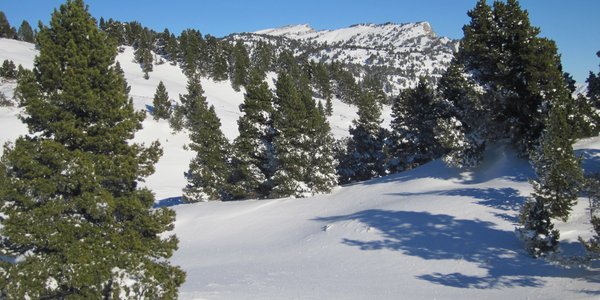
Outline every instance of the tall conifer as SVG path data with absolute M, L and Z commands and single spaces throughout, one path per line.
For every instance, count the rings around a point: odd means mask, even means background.
M 21 95 L 26 114 L 23 119 L 32 135 L 17 139 L 14 145 L 7 147 L 2 158 L 3 174 L 1 181 L 2 251 L 5 256 L 20 257 L 12 263 L 2 262 L 3 275 L 2 297 L 12 299 L 55 299 L 176 298 L 178 286 L 183 283 L 184 273 L 166 261 L 177 247 L 177 238 L 163 236 L 164 232 L 172 229 L 175 213 L 168 209 L 152 209 L 154 198 L 150 190 L 138 188 L 137 183 L 154 171 L 153 166 L 161 152 L 157 142 L 148 148 L 128 142 L 141 127 L 144 114 L 134 111 L 132 101 L 128 96 L 124 79 L 113 67 L 117 49 L 99 29 L 81 0 L 68 1 L 52 14 L 49 27 L 44 27 L 38 35 L 39 53 L 35 60 L 35 79 L 23 82 Z

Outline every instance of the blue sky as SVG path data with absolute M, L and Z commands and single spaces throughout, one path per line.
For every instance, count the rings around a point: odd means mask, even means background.
M 359 23 L 379 23 L 392 22 L 401 23 L 421 21 L 428 21 L 439 35 L 454 38 L 462 38 L 462 26 L 469 21 L 466 12 L 475 6 L 476 0 L 299 0 L 295 1 L 275 0 L 233 0 L 191 1 L 175 0 L 165 1 L 151 0 L 141 1 L 119 0 L 86 0 L 94 17 L 112 18 L 123 21 L 137 20 L 146 26 L 161 31 L 166 27 L 176 34 L 187 28 L 199 29 L 202 33 L 221 37 L 234 32 L 253 31 L 292 24 L 302 24 L 307 23 L 317 30 L 339 28 Z M 521 6 L 529 11 L 532 24 L 541 28 L 542 35 L 556 41 L 561 54 L 565 70 L 571 73 L 578 82 L 583 82 L 589 71 L 598 72 L 599 59 L 595 54 L 600 48 L 600 0 L 521 0 Z M 46 23 L 53 9 L 64 1 L 52 0 L 0 0 L 0 10 L 4 11 L 13 26 L 18 26 L 24 19 L 35 25 L 39 19 Z

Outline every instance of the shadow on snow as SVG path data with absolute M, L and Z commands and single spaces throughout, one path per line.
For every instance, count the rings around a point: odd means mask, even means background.
M 418 275 L 417 278 L 434 283 L 452 287 L 484 289 L 510 287 L 540 287 L 545 284 L 544 277 L 580 278 L 586 280 L 598 282 L 590 272 L 579 268 L 564 269 L 550 264 L 543 260 L 530 258 L 522 249 L 522 245 L 513 232 L 496 229 L 494 223 L 478 220 L 461 220 L 448 215 L 417 212 L 372 209 L 358 212 L 353 214 L 318 218 L 314 221 L 327 222 L 336 222 L 357 220 L 381 232 L 381 239 L 366 241 L 343 238 L 342 243 L 365 251 L 388 250 L 398 251 L 404 254 L 428 260 L 460 260 L 470 262 L 487 271 L 486 275 L 470 275 L 457 272 L 446 274 L 436 272 L 429 274 Z
M 169 198 L 161 199 L 153 205 L 153 208 L 170 207 L 178 205 L 183 203 L 182 197 L 171 197 Z

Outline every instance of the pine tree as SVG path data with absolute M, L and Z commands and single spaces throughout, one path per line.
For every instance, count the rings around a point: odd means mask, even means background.
M 169 119 L 171 114 L 171 103 L 167 92 L 163 82 L 160 81 L 153 98 L 153 117 L 155 120 L 164 119 Z
M 483 159 L 483 151 L 485 147 L 486 114 L 481 103 L 481 94 L 477 92 L 477 85 L 472 79 L 465 75 L 463 66 L 454 59 L 438 83 L 438 89 L 442 102 L 440 106 L 440 114 L 436 122 L 435 137 L 446 152 L 443 159 L 447 165 L 461 168 L 477 166 Z
M 589 75 L 586 81 L 588 85 L 587 92 L 587 96 L 590 100 L 590 102 L 595 109 L 600 109 L 600 72 L 596 74 L 590 71 Z M 599 50 L 596 54 L 599 58 L 600 56 L 600 51 Z
M 140 65 L 144 74 L 144 79 L 149 79 L 149 72 L 152 72 L 153 68 L 153 63 L 152 44 L 150 34 L 145 32 L 141 32 L 136 44 L 137 47 L 135 51 L 135 59 Z
M 587 178 L 586 177 L 585 191 L 589 200 L 590 222 L 592 224 L 592 228 L 595 233 L 596 234 L 586 241 L 583 238 L 579 237 L 579 241 L 583 244 L 587 251 L 592 253 L 595 257 L 595 259 L 598 259 L 600 254 L 600 217 L 598 214 L 600 207 L 600 178 L 598 174 L 596 174 Z
M 0 38 L 2 38 L 15 39 L 17 36 L 16 31 L 13 26 L 11 28 L 10 24 L 3 11 L 0 11 Z
M 259 71 L 253 70 L 250 82 L 246 87 L 246 93 L 244 97 L 244 102 L 239 108 L 244 114 L 238 120 L 239 135 L 234 142 L 233 171 L 230 178 L 231 186 L 236 188 L 233 192 L 234 199 L 265 198 L 271 193 L 271 179 L 275 170 L 275 155 L 273 145 L 274 130 L 272 116 L 273 118 L 272 93 L 267 84 L 263 80 Z
M 563 101 L 557 100 L 551 110 L 543 133 L 538 146 L 531 155 L 532 163 L 538 179 L 532 181 L 534 189 L 533 197 L 538 201 L 542 201 L 548 208 L 551 217 L 567 220 L 571 210 L 578 198 L 583 180 L 583 175 L 578 158 L 574 156 L 573 147 L 572 132 L 567 120 L 566 107 L 568 94 L 557 94 L 556 97 L 562 97 Z
M 248 81 L 248 70 L 250 66 L 250 61 L 247 50 L 242 41 L 238 40 L 235 45 L 233 49 L 233 71 L 231 77 L 231 83 L 235 91 L 239 91 L 240 86 L 245 86 Z
M 362 94 L 357 102 L 358 108 L 358 119 L 353 120 L 353 125 L 349 130 L 351 136 L 346 147 L 346 154 L 339 160 L 338 173 L 340 183 L 347 183 L 357 181 L 362 181 L 385 175 L 385 160 L 383 152 L 383 145 L 385 136 L 385 132 L 381 127 L 381 106 L 376 100 L 373 94 L 368 92 Z
M 276 135 L 274 139 L 274 146 L 277 157 L 277 168 L 273 178 L 273 188 L 271 196 L 275 198 L 292 196 L 299 197 L 310 195 L 311 191 L 304 179 L 310 157 L 310 153 L 306 152 L 308 137 L 305 130 L 307 119 L 306 107 L 302 101 L 301 96 L 293 82 L 292 78 L 285 73 L 279 73 L 276 85 L 275 110 L 274 123 L 276 131 Z
M 440 145 L 435 138 L 434 129 L 440 111 L 439 104 L 433 91 L 429 86 L 425 79 L 421 78 L 417 86 L 403 91 L 401 96 L 395 99 L 393 103 L 392 110 L 391 135 L 387 142 L 389 156 L 388 169 L 392 172 L 396 172 L 413 168 L 438 157 L 441 153 Z
M 7 79 L 15 79 L 17 76 L 17 72 L 16 67 L 13 61 L 11 60 L 4 60 L 1 68 L 0 69 L 0 77 L 3 77 Z
M 24 20 L 19 27 L 17 37 L 18 35 L 19 40 L 31 43 L 35 43 L 35 34 L 32 28 L 28 22 Z
M 179 49 L 178 53 L 180 62 L 185 74 L 190 77 L 197 73 L 199 69 L 200 65 L 200 54 L 202 46 L 205 43 L 200 32 L 192 29 L 188 29 L 183 31 L 180 35 L 178 40 L 179 44 Z
M 274 55 L 274 51 L 271 46 L 263 41 L 259 41 L 256 46 L 251 56 L 251 62 L 252 68 L 256 70 L 262 77 L 264 79 L 268 71 L 272 69 L 273 59 Z
M 216 114 L 213 105 L 209 108 L 200 83 L 200 77 L 196 75 L 190 78 L 188 82 L 188 93 L 181 97 L 186 117 L 185 126 L 189 131 L 191 143 L 187 146 L 196 153 L 196 157 L 190 162 L 189 169 L 185 174 L 188 183 L 183 190 L 183 201 L 188 202 L 194 202 L 214 200 L 226 200 L 230 199 L 229 189 L 227 185 L 228 171 L 227 161 L 228 157 L 229 145 L 220 128 L 221 124 Z
M 544 257 L 558 249 L 559 232 L 554 229 L 554 226 L 551 220 L 550 208 L 544 200 L 540 198 L 530 199 L 525 205 L 522 212 L 522 225 L 516 229 L 517 236 L 523 241 L 528 252 L 534 257 Z
M 482 104 L 488 116 L 486 120 L 485 140 L 492 142 L 507 139 L 526 156 L 534 146 L 544 127 L 544 120 L 552 104 L 547 95 L 556 90 L 567 90 L 556 46 L 551 40 L 539 37 L 540 29 L 530 24 L 527 11 L 522 10 L 517 0 L 495 1 L 493 9 L 481 0 L 469 14 L 471 22 L 463 27 L 464 37 L 456 57 L 466 73 L 470 75 L 482 91 Z
M 6 148 L 2 160 L 0 209 L 2 214 L 1 245 L 2 255 L 21 258 L 13 263 L 2 261 L 2 297 L 10 299 L 76 299 L 153 298 L 174 299 L 185 275 L 179 268 L 170 266 L 167 260 L 178 246 L 175 236 L 164 237 L 162 233 L 172 229 L 175 213 L 168 209 L 152 209 L 154 198 L 150 190 L 137 188 L 137 183 L 154 171 L 153 166 L 162 152 L 157 142 L 148 148 L 128 142 L 140 127 L 145 114 L 134 111 L 132 101 L 126 93 L 124 79 L 114 68 L 116 48 L 98 28 L 82 0 L 68 1 L 52 14 L 49 27 L 43 27 L 38 35 L 39 53 L 35 60 L 34 79 L 26 75 L 21 99 L 26 113 L 23 119 L 32 135 L 18 138 L 14 144 Z

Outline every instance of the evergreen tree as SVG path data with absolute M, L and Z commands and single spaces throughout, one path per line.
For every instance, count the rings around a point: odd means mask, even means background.
M 183 31 L 180 35 L 178 42 L 179 42 L 179 60 L 181 64 L 185 74 L 189 77 L 193 76 L 199 71 L 200 57 L 201 47 L 204 42 L 203 38 L 199 31 L 191 29 L 188 29 Z
M 540 139 L 540 143 L 531 155 L 533 167 L 538 178 L 532 182 L 534 189 L 533 197 L 548 206 L 550 216 L 567 221 L 572 207 L 576 202 L 581 189 L 583 174 L 579 164 L 579 159 L 574 155 L 573 148 L 572 132 L 568 123 L 566 111 L 566 99 L 571 97 L 567 94 L 559 94 L 555 97 L 562 97 L 563 101 L 557 100 L 548 117 L 546 127 Z
M 273 114 L 273 108 L 272 104 L 273 96 L 267 84 L 263 80 L 259 71 L 253 70 L 250 82 L 246 87 L 246 92 L 243 103 L 239 108 L 244 114 L 238 120 L 239 135 L 234 142 L 233 170 L 230 179 L 231 185 L 236 188 L 232 191 L 234 199 L 264 198 L 269 195 L 271 188 L 271 179 L 275 170 L 275 155 L 273 145 L 273 139 L 274 131 L 272 118 Z
M 143 32 L 140 35 L 136 44 L 137 47 L 134 54 L 136 60 L 140 65 L 144 74 L 144 79 L 149 79 L 149 74 L 153 69 L 152 41 L 149 33 Z
M 167 260 L 178 246 L 175 236 L 164 237 L 162 233 L 172 229 L 175 213 L 168 209 L 152 209 L 154 198 L 150 190 L 137 188 L 137 183 L 154 171 L 153 166 L 161 152 L 157 142 L 148 148 L 128 142 L 140 127 L 145 114 L 134 111 L 132 101 L 126 93 L 124 79 L 113 67 L 117 50 L 98 28 L 82 0 L 68 1 L 52 14 L 49 27 L 43 27 L 38 35 L 39 53 L 35 60 L 34 80 L 29 76 L 22 77 L 22 101 L 26 114 L 23 119 L 32 135 L 20 138 L 3 152 L 0 182 L 2 225 L 0 230 L 2 255 L 20 258 L 13 262 L 2 261 L 2 297 L 10 299 L 76 299 L 153 298 L 174 299 L 185 275 L 180 269 L 169 265 Z
M 552 41 L 539 37 L 540 30 L 530 24 L 527 11 L 522 10 L 517 0 L 495 1 L 492 9 L 484 0 L 480 0 L 473 10 L 468 13 L 471 18 L 470 23 L 463 27 L 464 36 L 456 57 L 465 70 L 483 91 L 481 100 L 488 116 L 486 120 L 485 140 L 489 141 L 508 140 L 524 154 L 530 153 L 544 128 L 544 120 L 552 104 L 551 99 L 546 96 L 552 93 L 567 89 L 556 46 Z
M 188 183 L 183 190 L 183 201 L 188 202 L 195 202 L 213 200 L 226 200 L 230 198 L 227 182 L 228 172 L 227 164 L 229 145 L 220 128 L 221 124 L 216 114 L 213 105 L 209 108 L 200 83 L 200 77 L 196 75 L 190 78 L 188 82 L 188 93 L 181 97 L 186 117 L 185 124 L 189 131 L 191 143 L 187 146 L 196 153 L 196 157 L 190 162 L 189 169 L 185 174 Z
M 17 36 L 16 31 L 13 26 L 11 28 L 10 24 L 3 11 L 0 11 L 0 38 L 2 38 L 15 39 Z
M 351 136 L 346 146 L 345 154 L 340 160 L 337 172 L 341 183 L 347 183 L 357 181 L 362 181 L 385 175 L 385 161 L 383 151 L 383 145 L 385 136 L 385 132 L 381 127 L 381 105 L 375 99 L 374 94 L 366 92 L 362 94 L 357 102 L 358 108 L 358 119 L 353 120 L 353 125 L 349 130 Z
M 305 131 L 306 126 L 307 116 L 306 107 L 302 101 L 301 97 L 291 77 L 284 73 L 280 73 L 276 84 L 276 88 L 274 125 L 276 129 L 276 135 L 274 139 L 274 146 L 277 156 L 277 168 L 273 178 L 274 185 L 271 196 L 275 198 L 292 196 L 299 197 L 303 197 L 311 194 L 310 188 L 304 180 L 304 175 L 307 169 L 311 154 L 306 152 L 308 151 L 306 143 L 309 139 Z
M 430 161 L 434 159 L 441 154 L 439 142 L 435 139 L 434 128 L 440 111 L 439 106 L 433 91 L 422 77 L 417 86 L 403 91 L 401 96 L 395 99 L 393 103 L 392 110 L 391 134 L 387 144 L 389 160 L 387 166 L 390 172 L 396 172 L 413 168 Z
M 212 36 L 208 36 L 206 39 L 207 49 L 209 64 L 209 73 L 212 78 L 217 81 L 223 81 L 228 79 L 228 53 L 227 44 L 219 42 L 216 38 Z
M 35 34 L 32 28 L 28 22 L 24 20 L 20 26 L 18 30 L 18 39 L 26 42 L 33 43 L 35 42 Z
M 335 161 L 333 155 L 333 139 L 328 125 L 323 115 L 319 113 L 306 80 L 299 80 L 304 83 L 298 86 L 287 73 L 280 73 L 276 85 L 275 109 L 274 126 L 276 130 L 274 146 L 277 157 L 277 168 L 273 177 L 274 186 L 271 195 L 273 197 L 285 197 L 289 196 L 302 197 L 322 192 L 328 192 L 337 183 L 335 179 Z
M 454 59 L 451 64 L 443 75 L 438 85 L 438 90 L 442 101 L 435 129 L 435 137 L 446 152 L 443 159 L 447 165 L 461 168 L 477 166 L 482 160 L 485 146 L 486 114 L 481 103 L 481 94 L 477 92 L 477 85 L 473 80 L 464 74 L 463 66 Z
M 248 77 L 248 70 L 250 66 L 250 61 L 247 50 L 242 41 L 238 40 L 235 45 L 233 51 L 233 70 L 231 78 L 231 83 L 235 91 L 239 91 L 239 87 L 247 85 Z
M 600 71 L 598 74 L 594 74 L 594 73 L 590 71 L 589 75 L 586 81 L 588 85 L 587 92 L 587 96 L 590 100 L 591 105 L 596 109 L 600 109 Z M 600 56 L 600 51 L 599 50 L 596 54 L 599 58 Z
M 11 60 L 4 60 L 1 68 L 0 69 L 0 77 L 3 77 L 7 79 L 15 79 L 17 76 L 17 70 L 15 65 L 13 61 Z
M 528 252 L 534 257 L 543 257 L 557 250 L 558 246 L 559 232 L 553 228 L 554 226 L 551 220 L 550 208 L 541 197 L 529 200 L 524 207 L 522 213 L 522 225 L 516 229 L 517 236 L 523 241 Z
M 586 179 L 585 191 L 589 200 L 590 222 L 595 233 L 596 234 L 586 241 L 579 237 L 579 241 L 584 245 L 586 249 L 594 255 L 597 260 L 600 254 L 600 217 L 598 214 L 600 207 L 600 178 L 597 173 L 595 176 L 591 176 Z
M 322 98 L 328 100 L 328 103 L 331 102 L 332 94 L 332 90 L 330 80 L 329 72 L 326 66 L 321 62 L 317 64 L 313 63 L 314 79 L 314 83 Z M 329 112 L 328 115 L 332 115 Z
M 263 41 L 259 41 L 256 46 L 251 56 L 251 62 L 252 68 L 256 69 L 258 73 L 262 76 L 263 80 L 265 77 L 267 72 L 272 69 L 273 59 L 274 55 L 274 51 L 270 45 Z
M 171 114 L 171 103 L 167 92 L 163 82 L 160 81 L 153 98 L 153 116 L 155 120 L 164 119 L 169 119 Z

